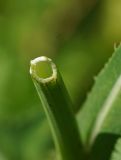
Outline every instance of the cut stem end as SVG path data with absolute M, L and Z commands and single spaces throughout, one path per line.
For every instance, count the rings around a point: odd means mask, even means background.
M 56 66 L 52 61 L 51 59 L 44 56 L 43 56 L 36 58 L 30 62 L 30 73 L 33 78 L 39 82 L 45 83 L 55 79 L 57 78 L 57 70 Z

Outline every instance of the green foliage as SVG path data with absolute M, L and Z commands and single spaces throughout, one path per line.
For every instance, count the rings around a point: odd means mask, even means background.
M 120 141 L 116 144 L 117 140 L 121 134 L 121 123 L 120 119 L 121 101 L 121 46 L 115 49 L 115 52 L 98 76 L 95 78 L 96 80 L 93 88 L 86 101 L 84 105 L 80 111 L 77 116 L 77 120 L 80 130 L 81 137 L 83 141 L 85 153 L 82 153 L 82 149 L 78 147 L 74 145 L 80 140 L 76 138 L 79 137 L 76 135 L 71 135 L 72 129 L 73 127 L 73 132 L 77 133 L 75 126 L 73 122 L 74 115 L 70 113 L 69 108 L 72 109 L 69 100 L 66 102 L 67 95 L 63 89 L 63 84 L 59 80 L 59 76 L 56 68 L 56 73 L 48 78 L 41 78 L 38 72 L 36 65 L 41 62 L 41 59 L 46 57 L 41 57 L 31 62 L 31 68 L 30 72 L 34 80 L 36 88 L 39 94 L 42 103 L 45 108 L 46 113 L 52 127 L 53 134 L 56 138 L 55 141 L 57 149 L 59 145 L 59 147 L 62 160 L 79 159 L 87 159 L 87 156 L 91 160 L 101 159 L 106 160 L 110 159 L 111 153 L 113 158 L 120 156 Z M 52 70 L 54 74 L 55 67 L 52 63 Z M 116 150 L 113 154 L 115 143 L 116 145 Z M 81 155 L 78 154 L 78 148 L 80 151 Z M 75 152 L 74 147 L 76 149 L 77 153 Z M 75 137 L 73 142 L 73 136 Z M 70 141 L 67 141 L 69 137 Z M 71 143 L 65 143 L 66 141 Z M 81 141 L 80 143 L 81 147 L 82 145 Z M 41 73 L 41 66 L 40 71 Z
M 83 141 L 84 141 L 85 147 L 87 150 L 91 150 L 91 148 L 94 144 L 97 138 L 98 141 L 98 136 L 101 137 L 101 135 L 112 134 L 117 135 L 116 139 L 117 137 L 121 135 L 121 123 L 120 119 L 121 101 L 121 46 L 119 46 L 116 50 L 112 57 L 101 72 L 95 79 L 96 79 L 95 84 L 91 92 L 88 96 L 87 100 L 83 106 L 82 110 L 79 112 L 78 117 L 77 116 L 79 126 Z M 105 142 L 103 146 L 104 150 L 103 149 L 99 150 L 101 151 L 103 156 L 105 153 Z M 112 143 L 110 138 L 109 144 L 110 143 Z M 102 135 L 102 142 L 104 137 Z
M 55 149 L 53 143 L 53 141 L 46 117 L 28 72 L 30 60 L 43 55 L 52 58 L 58 66 L 63 76 L 64 81 L 71 96 L 74 105 L 72 106 L 75 113 L 77 113 L 82 105 L 93 83 L 93 78 L 99 71 L 110 56 L 112 52 L 114 42 L 120 41 L 121 37 L 121 8 L 120 10 L 121 1 L 107 0 L 65 0 L 9 0 L 0 0 L 0 159 L 5 160 L 55 160 Z M 105 157 L 109 157 L 109 151 L 106 155 L 99 152 L 103 149 L 102 138 L 104 138 L 106 148 L 112 149 L 113 146 L 118 137 L 107 133 L 102 133 L 97 139 L 93 147 L 93 152 L 98 153 L 98 157 L 94 159 L 105 159 Z M 85 145 L 84 138 L 81 138 Z M 111 140 L 111 144 L 107 143 Z
M 112 154 L 110 160 L 120 160 L 121 158 L 121 139 L 120 137 L 117 141 L 117 143 L 115 145 L 115 149 L 114 149 Z
M 120 68 L 121 62 L 121 47 L 119 47 L 115 52 L 112 57 L 101 72 L 95 79 L 96 79 L 95 84 L 84 105 L 81 111 L 78 115 L 78 119 L 80 127 L 82 131 L 82 136 L 84 141 L 88 139 L 88 142 L 85 143 L 93 143 L 93 142 L 99 133 L 114 133 L 120 135 L 121 133 L 120 125 L 120 121 L 118 121 L 118 118 L 120 118 L 120 91 L 121 85 L 120 81 L 121 67 Z

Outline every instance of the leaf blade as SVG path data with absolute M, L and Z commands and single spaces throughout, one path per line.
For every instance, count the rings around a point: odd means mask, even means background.
M 116 146 L 115 144 L 114 150 L 111 155 L 110 160 L 120 160 L 121 158 L 121 139 L 120 137 L 117 141 Z
M 121 102 L 118 98 L 120 99 L 121 81 L 121 46 L 118 47 L 112 57 L 101 72 L 100 73 L 96 79 L 95 85 L 94 86 L 89 96 L 82 109 L 77 116 L 77 118 L 79 125 L 80 130 L 82 134 L 82 137 L 83 141 L 87 148 L 89 147 L 90 148 L 94 142 L 98 134 L 102 132 L 105 133 L 105 132 L 110 133 L 121 134 L 121 133 L 118 129 L 118 132 L 115 132 L 114 128 L 115 128 L 117 122 L 116 117 L 115 119 L 117 113 L 121 110 L 120 106 Z M 115 107 L 118 106 L 117 109 L 116 113 L 114 115 Z M 113 121 L 113 126 L 112 128 L 111 123 L 109 123 L 110 120 Z M 117 124 L 121 126 L 121 122 Z

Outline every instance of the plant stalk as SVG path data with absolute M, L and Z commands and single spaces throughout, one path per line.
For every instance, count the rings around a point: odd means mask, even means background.
M 83 149 L 78 129 L 77 124 L 72 108 L 73 107 L 71 101 L 64 84 L 59 72 L 56 67 L 52 60 L 46 57 L 39 57 L 31 61 L 30 72 L 32 78 L 35 86 L 39 95 L 42 105 L 44 109 L 50 125 L 56 148 L 58 157 L 56 157 L 60 160 L 80 160 L 83 158 L 81 158 L 83 154 Z M 44 79 L 41 75 L 42 70 L 46 70 L 47 74 L 44 74 Z M 47 70 L 48 66 L 50 67 L 49 69 L 53 73 L 49 73 Z M 43 68 L 42 69 L 41 63 L 45 63 Z

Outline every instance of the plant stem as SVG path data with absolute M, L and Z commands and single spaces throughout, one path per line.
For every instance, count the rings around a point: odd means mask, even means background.
M 30 73 L 38 93 L 48 119 L 51 127 L 52 133 L 57 151 L 57 154 L 61 160 L 81 160 L 82 155 L 83 153 L 82 149 L 82 145 L 77 125 L 74 114 L 72 110 L 72 105 L 71 101 L 64 84 L 58 70 L 57 69 L 55 65 L 52 61 L 52 60 L 46 57 L 39 57 L 31 61 Z M 44 77 L 43 74 L 43 70 L 45 70 Z

